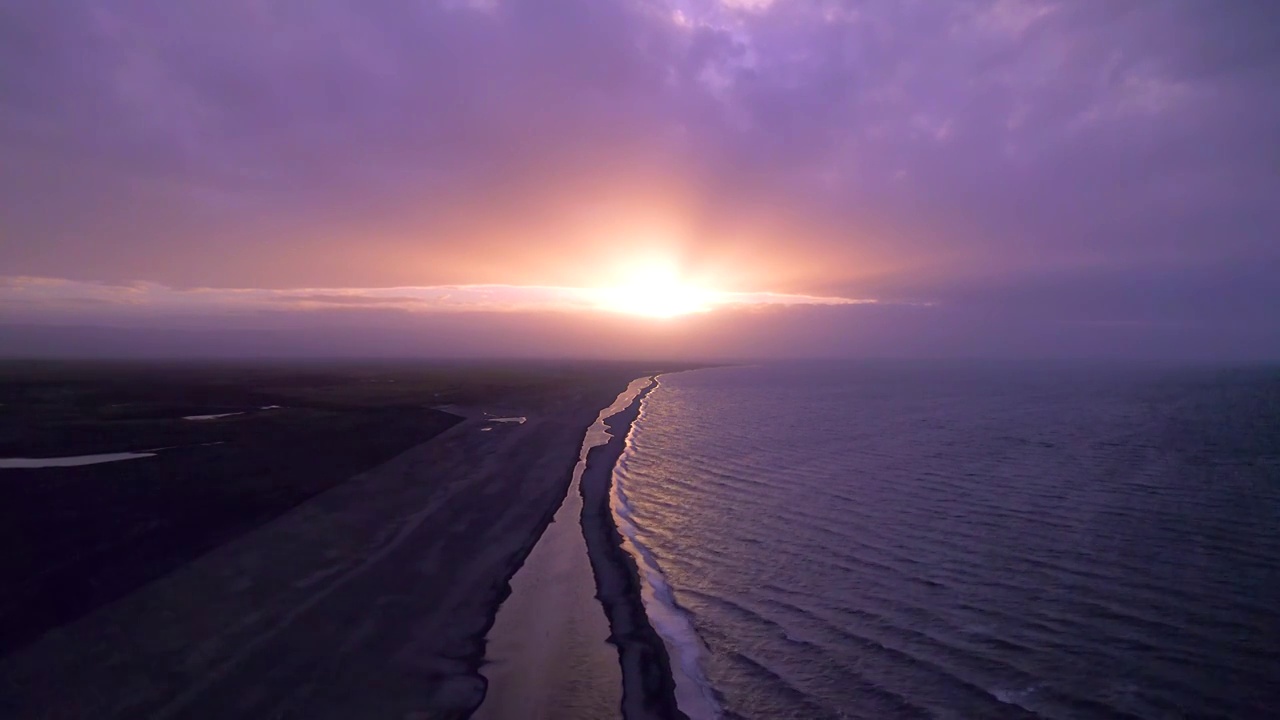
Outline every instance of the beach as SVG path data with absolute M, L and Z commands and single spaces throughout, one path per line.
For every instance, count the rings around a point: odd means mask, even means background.
M 501 608 L 488 637 L 484 673 L 489 680 L 488 692 L 475 720 L 588 720 L 621 717 L 631 720 L 684 719 L 676 704 L 666 649 L 645 615 L 636 564 L 623 548 L 610 505 L 613 469 L 625 446 L 627 434 L 654 379 L 649 376 L 635 380 L 588 428 L 569 492 L 554 521 L 512 581 L 513 592 Z
M 587 719 L 616 716 L 621 705 L 622 681 L 615 649 L 609 644 L 610 628 L 597 597 L 595 581 L 582 528 L 583 505 L 580 482 L 586 469 L 589 450 L 610 440 L 606 419 L 623 411 L 650 381 L 646 377 L 632 382 L 586 431 L 569 490 L 554 519 L 511 582 L 512 592 L 502 605 L 486 640 L 485 665 L 481 670 L 489 682 L 485 698 L 474 720 L 576 718 Z
M 612 371 L 583 378 L 570 388 L 527 394 L 500 406 L 470 406 L 463 420 L 436 437 L 312 499 L 123 598 L 103 606 L 0 659 L 0 714 L 14 718 L 220 718 L 224 717 L 397 718 L 464 718 L 478 708 L 484 695 L 484 639 L 509 588 L 508 581 L 525 560 L 564 499 L 582 448 L 584 431 L 627 383 Z M 600 497 L 586 492 L 587 514 Z M 524 417 L 526 422 L 492 422 L 500 417 Z M 557 677 L 572 668 L 554 668 Z

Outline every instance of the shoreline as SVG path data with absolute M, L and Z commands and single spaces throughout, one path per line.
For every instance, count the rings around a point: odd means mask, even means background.
M 641 403 L 638 415 L 629 426 L 625 446 L 620 458 L 615 462 L 610 491 L 610 508 L 624 549 L 633 560 L 640 574 L 641 602 L 650 623 L 662 639 L 667 651 L 678 708 L 693 720 L 714 720 L 724 717 L 723 702 L 704 671 L 706 647 L 693 623 L 691 615 L 677 600 L 672 587 L 653 552 L 645 543 L 642 532 L 634 517 L 635 509 L 631 504 L 624 486 L 628 465 L 638 441 L 634 436 L 645 416 L 647 402 L 650 398 L 647 394 Z M 661 387 L 662 376 L 656 376 L 651 390 L 655 392 Z
M 626 408 L 603 420 L 610 434 L 608 441 L 589 450 L 580 485 L 583 505 L 581 526 L 596 583 L 597 597 L 605 611 L 610 627 L 609 642 L 617 648 L 622 674 L 622 717 L 626 720 L 689 720 L 677 705 L 675 681 L 665 642 L 651 624 L 642 600 L 642 579 L 634 558 L 623 546 L 624 541 L 613 516 L 611 502 L 614 470 L 625 449 L 631 426 L 639 416 L 642 400 L 658 385 L 655 374 Z

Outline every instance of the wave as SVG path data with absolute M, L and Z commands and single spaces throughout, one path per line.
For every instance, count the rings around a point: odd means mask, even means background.
M 657 376 L 651 391 L 642 400 L 639 417 L 633 422 L 626 438 L 626 446 L 614 469 L 611 496 L 611 508 L 617 529 L 623 538 L 623 546 L 632 556 L 640 572 L 642 584 L 642 602 L 649 621 L 662 639 L 673 662 L 671 666 L 678 708 L 693 720 L 719 720 L 725 716 L 723 706 L 703 667 L 707 651 L 705 644 L 695 629 L 690 613 L 680 605 L 657 559 L 643 540 L 624 486 L 627 464 L 635 454 L 635 434 L 642 432 L 646 406 L 661 389 L 661 376 Z

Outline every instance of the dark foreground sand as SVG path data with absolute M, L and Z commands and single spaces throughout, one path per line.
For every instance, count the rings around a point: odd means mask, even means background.
M 434 439 L 326 493 L 130 595 L 50 633 L 0 661 L 0 718 L 394 718 L 401 720 L 466 717 L 482 700 L 485 680 L 479 675 L 485 633 L 508 589 L 507 582 L 533 546 L 563 498 L 587 428 L 625 385 L 623 381 L 584 384 L 577 393 L 501 410 L 501 414 L 527 416 L 526 424 L 495 424 L 473 416 Z M 634 717 L 668 717 L 662 672 L 636 674 L 636 662 L 664 661 L 644 654 L 657 637 L 626 640 L 637 633 L 638 593 L 629 602 L 626 576 L 599 575 L 608 563 L 595 565 L 615 636 L 624 640 L 623 677 L 639 678 L 654 697 Z M 587 528 L 605 529 L 590 513 L 608 512 L 607 486 L 613 461 L 592 465 L 583 481 Z M 594 553 L 608 553 L 609 538 L 587 536 Z M 627 683 L 628 706 L 640 699 Z

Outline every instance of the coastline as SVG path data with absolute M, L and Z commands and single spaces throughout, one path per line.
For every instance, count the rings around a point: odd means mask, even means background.
M 650 624 L 662 639 L 667 652 L 677 706 L 692 720 L 715 720 L 725 717 L 721 698 L 706 675 L 704 667 L 706 648 L 688 613 L 677 600 L 672 587 L 653 552 L 646 544 L 641 530 L 635 519 L 625 483 L 629 473 L 628 465 L 639 441 L 636 434 L 640 429 L 651 396 L 646 396 L 640 404 L 638 416 L 630 423 L 621 457 L 615 462 L 610 491 L 610 503 L 612 514 L 623 548 L 632 559 L 640 574 L 641 602 Z M 652 392 L 660 389 L 664 375 L 654 377 Z
M 603 420 L 611 436 L 606 443 L 590 449 L 580 484 L 583 503 L 582 529 L 596 582 L 597 596 L 608 618 L 610 630 L 609 642 L 617 648 L 622 674 L 622 715 L 625 720 L 689 720 L 677 706 L 675 681 L 665 643 L 651 624 L 642 601 L 642 579 L 634 558 L 623 546 L 623 540 L 613 516 L 611 502 L 614 469 L 624 450 L 632 424 L 638 418 L 642 401 L 657 385 L 655 375 L 625 409 Z

